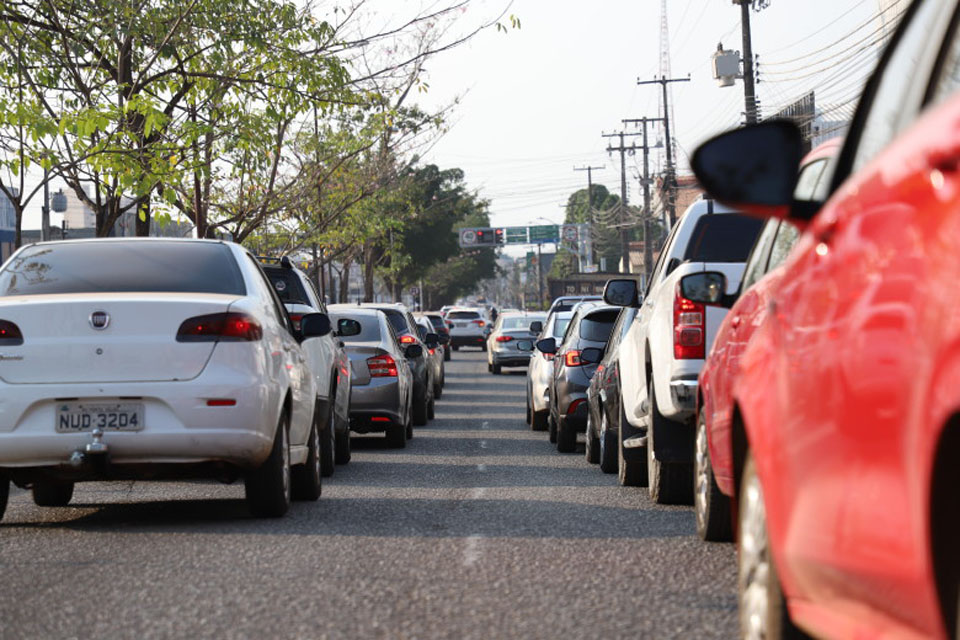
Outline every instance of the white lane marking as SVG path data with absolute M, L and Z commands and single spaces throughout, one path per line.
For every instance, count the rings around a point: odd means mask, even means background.
M 471 567 L 479 561 L 481 553 L 480 548 L 480 543 L 482 536 L 478 535 L 471 535 L 466 538 L 466 541 L 463 556 L 463 565 L 466 567 Z

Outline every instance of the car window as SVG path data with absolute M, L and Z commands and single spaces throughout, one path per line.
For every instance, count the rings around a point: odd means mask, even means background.
M 767 268 L 767 271 L 773 270 L 784 261 L 791 251 L 799 238 L 800 234 L 796 226 L 784 220 L 779 226 L 776 238 L 773 244 Z
M 608 342 L 614 324 L 619 314 L 620 310 L 613 310 L 597 311 L 585 316 L 580 322 L 579 327 L 579 332 L 582 339 L 599 342 Z
M 266 274 L 274 290 L 282 302 L 287 303 L 308 305 L 313 307 L 313 303 L 309 298 L 300 278 L 293 270 L 280 267 L 268 266 L 260 265 Z
M 525 329 L 529 328 L 530 324 L 535 321 L 541 320 L 543 319 L 539 317 L 516 316 L 512 317 L 503 318 L 501 328 L 506 330 L 521 329 Z
M 409 332 L 406 319 L 401 312 L 393 310 L 383 310 L 392 328 L 397 335 L 403 335 Z
M 610 333 L 610 338 L 607 347 L 607 353 L 611 352 L 618 346 L 623 334 L 623 327 L 626 321 L 626 318 L 631 308 L 627 307 L 623 307 L 620 311 Z
M 932 81 L 930 89 L 930 104 L 936 104 L 944 101 L 960 89 L 960 28 L 958 28 L 958 22 L 955 18 L 954 30 L 950 37 L 950 41 L 945 50 L 945 54 L 936 77 Z
M 794 192 L 794 199 L 801 201 L 815 201 L 817 193 L 817 186 L 824 171 L 828 163 L 828 158 L 822 158 L 803 167 L 798 178 L 798 182 Z
M 377 317 L 365 315 L 352 315 L 348 312 L 331 312 L 330 315 L 331 324 L 336 327 L 339 320 L 344 319 L 352 319 L 356 321 L 360 324 L 360 333 L 352 336 L 339 336 L 340 340 L 348 343 L 353 342 L 376 342 L 381 341 L 380 323 Z
M 732 263 L 745 262 L 764 224 L 762 219 L 736 214 L 709 214 L 703 216 L 697 221 L 683 256 L 683 261 L 722 263 Z
M 0 274 L 0 296 L 18 296 L 52 294 L 114 292 L 160 292 L 247 295 L 243 277 L 231 250 L 223 244 L 194 242 L 113 242 L 52 244 L 27 247 L 9 262 Z
M 934 27 L 942 6 L 938 1 L 928 0 L 919 2 L 919 8 L 897 43 L 895 48 L 883 69 L 876 88 L 868 104 L 864 104 L 859 107 L 869 109 L 857 135 L 856 148 L 852 159 L 851 172 L 856 172 L 880 152 L 912 118 L 904 117 L 903 108 L 911 93 L 905 89 L 909 79 L 916 74 L 920 61 L 929 46 L 930 34 L 937 32 Z
M 557 318 L 553 326 L 552 337 L 559 338 L 565 334 L 567 329 L 570 323 L 571 318 Z
M 741 292 L 745 291 L 766 274 L 770 250 L 776 236 L 780 221 L 776 219 L 770 219 L 766 224 L 757 240 L 745 267 L 744 276 L 741 285 Z
M 447 320 L 467 320 L 480 319 L 480 315 L 478 312 L 470 311 L 453 311 L 447 314 Z
M 293 328 L 286 310 L 275 289 L 256 258 L 248 253 L 248 257 L 254 266 L 256 271 L 259 275 L 272 303 L 272 308 L 279 323 L 291 334 L 293 334 Z
M 651 290 L 654 284 L 659 281 L 663 269 L 663 265 L 672 248 L 672 245 L 681 225 L 681 220 L 678 220 L 673 226 L 668 237 L 662 247 L 659 255 L 656 261 L 649 281 L 646 286 L 644 298 L 648 297 Z

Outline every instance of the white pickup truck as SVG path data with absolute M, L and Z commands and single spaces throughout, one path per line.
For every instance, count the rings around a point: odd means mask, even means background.
M 682 298 L 678 281 L 687 274 L 718 270 L 726 275 L 730 294 L 737 292 L 748 256 L 764 221 L 749 217 L 704 198 L 693 203 L 677 221 L 660 254 L 645 292 L 640 292 L 634 279 L 615 279 L 608 282 L 604 296 L 607 303 L 623 306 L 640 305 L 640 309 L 620 346 L 620 388 L 622 403 L 620 430 L 620 484 L 639 486 L 648 484 L 651 497 L 658 503 L 692 504 L 694 442 L 695 438 L 694 421 L 698 376 L 726 310 L 717 306 L 705 306 Z

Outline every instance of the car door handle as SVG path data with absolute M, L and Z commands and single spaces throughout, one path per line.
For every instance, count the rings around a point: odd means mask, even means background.
M 741 324 L 742 319 L 740 315 L 735 315 L 731 320 L 731 327 L 735 329 Z

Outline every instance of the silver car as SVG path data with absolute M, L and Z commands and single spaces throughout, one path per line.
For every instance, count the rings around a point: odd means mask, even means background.
M 445 346 L 439 342 L 439 335 L 435 333 L 431 320 L 423 316 L 415 317 L 417 325 L 418 335 L 427 349 L 428 365 L 433 369 L 433 386 L 434 398 L 438 399 L 442 396 L 442 392 L 445 381 L 444 350 Z
M 546 317 L 546 313 L 531 313 L 519 312 L 503 312 L 498 317 L 487 340 L 488 364 L 488 371 L 496 375 L 500 374 L 503 367 L 525 367 L 530 364 L 531 352 L 518 349 L 518 343 L 523 340 L 531 340 L 536 338 L 537 333 L 531 332 L 531 324 L 535 322 L 543 323 Z
M 413 375 L 407 358 L 417 358 L 424 348 L 418 343 L 402 346 L 383 311 L 370 308 L 353 307 L 348 309 L 331 310 L 329 314 L 333 327 L 345 327 L 352 321 L 359 323 L 359 328 L 354 327 L 354 331 L 341 332 L 351 364 L 350 429 L 358 433 L 385 432 L 388 443 L 395 447 L 404 447 L 407 440 L 413 436 Z M 354 335 L 342 335 L 356 331 Z
M 553 370 L 553 356 L 535 351 L 529 362 L 527 389 L 527 421 L 533 430 L 545 431 L 548 427 L 549 403 L 549 385 Z M 540 334 L 536 340 L 554 337 L 558 340 L 562 338 L 573 316 L 573 311 L 550 312 Z

